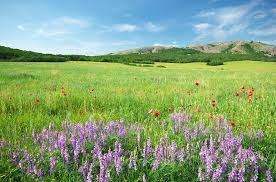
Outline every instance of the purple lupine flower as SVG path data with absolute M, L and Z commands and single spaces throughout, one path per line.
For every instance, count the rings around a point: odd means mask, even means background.
M 263 135 L 263 134 L 261 130 L 258 130 L 258 134 L 257 134 L 259 142 L 260 140 L 261 142 Z
M 117 175 L 119 176 L 120 173 L 122 169 L 123 165 L 123 158 L 121 157 L 114 157 L 114 163 Z
M 243 181 L 244 181 L 245 170 L 245 166 L 242 162 L 242 164 L 238 172 L 238 181 L 242 182 Z
M 201 167 L 199 167 L 198 171 L 198 175 L 199 181 L 204 181 L 205 179 L 205 177 L 202 171 Z
M 91 140 L 92 142 L 92 123 L 91 122 L 87 122 L 85 126 L 85 130 L 88 138 L 90 142 Z
M 171 162 L 172 162 L 176 159 L 175 158 L 177 147 L 177 145 L 175 141 L 173 141 L 171 145 L 169 147 L 169 153 Z
M 24 163 L 22 159 L 19 161 L 19 167 L 22 172 L 24 169 Z
M 212 180 L 217 181 L 221 178 L 222 172 L 222 168 L 220 166 L 214 171 L 213 175 Z
M 213 166 L 212 168 L 213 162 L 212 157 L 210 155 L 206 155 L 205 160 L 206 158 L 205 164 L 206 162 L 206 176 L 209 178 L 213 170 Z
M 123 151 L 121 143 L 119 141 L 115 141 L 115 147 L 114 151 L 115 155 L 120 156 L 123 154 Z
M 215 152 L 215 141 L 213 139 L 212 134 L 210 137 L 210 143 L 209 150 L 211 154 L 214 154 Z
M 106 172 L 104 178 L 104 182 L 109 182 L 110 174 L 110 173 L 109 169 L 106 169 Z
M 146 166 L 147 161 L 147 157 L 151 155 L 152 153 L 151 142 L 149 138 L 145 143 L 144 145 L 143 154 L 143 159 L 144 157 L 143 162 L 143 166 Z
M 50 174 L 53 175 L 56 163 L 56 158 L 55 157 L 51 157 L 50 160 Z
M 273 180 L 271 176 L 271 170 L 269 169 L 267 170 L 266 171 L 266 178 L 267 182 L 272 182 Z
M 235 167 L 233 167 L 228 177 L 228 182 L 230 182 L 237 181 L 238 173 L 237 168 Z
M 193 137 L 196 138 L 198 137 L 198 128 L 195 124 L 194 128 Z
M 104 131 L 102 131 L 101 134 L 101 141 L 102 145 L 105 145 L 106 137 L 106 135 Z
M 42 177 L 42 173 L 41 169 L 37 169 L 37 167 L 35 164 L 33 167 L 34 174 L 39 178 Z
M 137 170 L 136 158 L 133 152 L 131 152 L 129 162 L 129 168 L 132 169 Z
M 251 130 L 249 134 L 251 142 L 253 143 L 254 139 L 254 134 Z
M 93 177 L 92 173 L 93 165 L 91 162 L 87 176 L 86 182 L 92 182 Z
M 67 148 L 65 148 L 64 151 L 64 157 L 66 162 L 67 168 L 69 166 L 70 162 L 70 155 Z
M 38 141 L 38 136 L 36 130 L 34 130 L 33 129 L 32 134 L 34 141 L 34 143 L 37 143 Z
M 184 160 L 184 150 L 185 149 L 181 148 L 178 153 L 178 160 L 181 164 Z
M 191 158 L 190 149 L 190 144 L 188 142 L 186 146 L 187 156 L 187 158 L 190 162 Z
M 17 152 L 13 152 L 12 158 L 12 162 L 13 164 L 17 164 L 17 159 L 19 155 L 19 153 Z
M 28 166 L 26 172 L 27 176 L 29 176 L 31 174 L 32 170 L 31 166 Z
M 113 159 L 113 154 L 111 150 L 109 148 L 108 152 L 104 155 L 105 161 L 105 165 L 107 169 L 111 163 Z
M 141 148 L 140 144 L 141 146 L 141 142 L 140 133 L 138 131 L 137 136 L 137 140 L 138 150 L 142 149 Z
M 83 166 L 80 167 L 78 171 L 84 176 L 85 176 L 86 171 L 89 170 L 89 164 L 87 160 L 86 160 Z

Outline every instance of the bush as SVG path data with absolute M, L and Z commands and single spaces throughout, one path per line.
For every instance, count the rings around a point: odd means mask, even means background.
M 213 66 L 223 65 L 223 61 L 220 59 L 221 60 L 216 59 L 214 60 L 212 60 L 206 63 L 208 64 L 206 65 Z

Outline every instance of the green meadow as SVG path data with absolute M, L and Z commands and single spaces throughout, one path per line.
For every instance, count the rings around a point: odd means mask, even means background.
M 75 122 L 84 122 L 91 118 L 97 121 L 108 122 L 114 120 L 122 120 L 126 123 L 140 123 L 146 126 L 151 126 L 157 119 L 148 114 L 149 110 L 154 109 L 160 114 L 158 120 L 167 120 L 173 111 L 184 111 L 191 114 L 195 121 L 202 121 L 208 126 L 216 125 L 217 119 L 223 115 L 227 120 L 235 122 L 234 132 L 245 132 L 262 130 L 264 134 L 264 141 L 259 147 L 263 153 L 270 161 L 275 162 L 275 136 L 276 76 L 276 63 L 270 62 L 238 61 L 240 62 L 226 62 L 223 66 L 208 67 L 205 63 L 189 63 L 185 64 L 165 63 L 155 63 L 153 67 L 143 67 L 133 66 L 115 63 L 79 62 L 45 63 L 17 63 L 0 62 L 0 138 L 15 142 L 23 139 L 29 142 L 33 141 L 30 137 L 33 129 L 39 131 L 53 123 L 59 128 L 64 120 Z M 161 131 L 156 124 L 155 127 L 145 127 L 145 136 L 151 137 L 155 141 L 159 141 Z M 254 88 L 252 100 L 248 100 L 248 90 Z M 216 100 L 216 106 L 212 107 L 212 100 Z M 240 91 L 244 84 L 245 92 Z M 237 92 L 241 95 L 236 96 Z M 197 87 L 196 82 L 200 84 Z

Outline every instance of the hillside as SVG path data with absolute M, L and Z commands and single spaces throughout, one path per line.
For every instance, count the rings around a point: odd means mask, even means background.
M 249 54 L 256 53 L 263 54 L 269 56 L 275 56 L 276 54 L 276 46 L 271 45 L 260 42 L 250 41 L 230 41 L 228 42 L 220 42 L 205 44 L 192 45 L 185 47 L 181 48 L 184 49 L 191 49 L 204 53 L 222 53 L 241 54 Z M 117 55 L 136 54 L 141 54 L 160 53 L 174 48 L 176 47 L 156 46 L 148 46 L 150 47 L 145 47 L 141 48 L 131 49 L 111 54 L 113 55 Z
M 250 41 L 231 41 L 229 42 L 222 42 L 206 44 L 194 45 L 188 46 L 188 48 L 189 48 L 200 51 L 204 53 L 224 53 L 243 54 L 250 54 L 255 52 L 260 53 L 271 56 L 275 56 L 276 54 L 276 46 L 266 44 L 261 42 Z

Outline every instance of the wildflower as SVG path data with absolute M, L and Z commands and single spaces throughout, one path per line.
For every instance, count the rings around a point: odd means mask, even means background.
M 238 92 L 236 92 L 235 96 L 239 97 L 240 95 L 240 93 Z
M 146 175 L 144 173 L 143 178 L 143 182 L 146 182 Z
M 236 126 L 236 122 L 234 121 L 232 121 L 231 124 L 232 127 L 235 127 Z
M 266 172 L 266 176 L 267 182 L 272 182 L 273 181 L 271 175 L 271 170 L 269 168 Z
M 245 92 L 245 86 L 243 84 L 241 90 L 243 92 Z
M 198 82 L 197 80 L 195 83 L 196 86 L 199 86 L 200 84 L 199 80 Z
M 22 159 L 19 161 L 19 167 L 21 170 L 22 172 L 24 169 L 24 163 Z
M 39 103 L 40 101 L 37 97 L 35 100 L 35 103 Z
M 213 98 L 212 103 L 212 107 L 215 107 L 216 106 L 216 102 Z
M 137 170 L 137 167 L 136 160 L 135 156 L 133 152 L 132 151 L 130 155 L 129 168 L 132 169 Z
M 156 118 L 160 116 L 160 114 L 156 111 L 155 110 L 154 115 Z
M 201 110 L 198 106 L 195 111 L 197 112 L 201 112 Z
M 250 89 L 248 92 L 248 97 L 252 97 L 253 93 L 252 89 L 251 91 Z
M 215 115 L 211 113 L 210 115 L 210 119 L 214 119 L 215 117 Z
M 184 161 L 184 150 L 185 149 L 181 148 L 178 153 L 178 159 L 180 163 Z
M 215 171 L 213 174 L 212 180 L 213 179 L 214 181 L 218 181 L 221 177 L 222 173 L 222 168 L 219 166 Z
M 261 142 L 263 135 L 263 134 L 261 130 L 258 130 L 258 134 L 257 134 L 259 142 L 260 140 Z
M 54 169 L 56 164 L 56 158 L 55 157 L 51 157 L 50 160 L 50 174 L 52 175 L 54 173 Z

